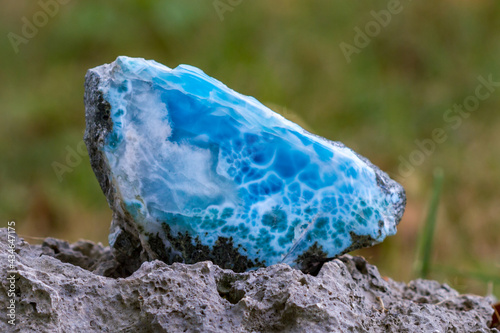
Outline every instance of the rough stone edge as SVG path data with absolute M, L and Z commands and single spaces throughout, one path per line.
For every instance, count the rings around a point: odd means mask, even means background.
M 122 203 L 115 191 L 116 187 L 112 185 L 113 180 L 108 177 L 110 171 L 107 166 L 106 159 L 102 150 L 107 134 L 112 130 L 111 107 L 104 97 L 100 86 L 109 84 L 109 77 L 103 80 L 107 75 L 117 65 L 116 62 L 111 64 L 105 64 L 89 70 L 85 77 L 85 91 L 84 96 L 86 127 L 84 138 L 90 158 L 90 162 L 95 175 L 113 213 L 110 231 L 109 241 L 117 261 L 121 263 L 122 270 L 130 274 L 138 269 L 143 262 L 156 259 L 154 251 L 148 251 L 149 246 L 139 238 L 140 233 L 131 216 L 127 215 L 122 207 Z

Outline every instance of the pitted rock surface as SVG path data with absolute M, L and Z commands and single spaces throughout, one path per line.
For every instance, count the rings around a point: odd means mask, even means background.
M 17 310 L 16 327 L 9 326 L 4 315 L 0 323 L 0 332 L 226 332 L 438 332 L 499 332 L 487 328 L 492 316 L 491 299 L 472 295 L 461 295 L 447 285 L 427 280 L 416 280 L 406 284 L 381 277 L 376 267 L 369 264 L 363 258 L 346 255 L 325 264 L 317 276 L 308 275 L 285 264 L 279 264 L 249 272 L 239 273 L 222 269 L 210 262 L 202 262 L 191 265 L 177 263 L 168 265 L 160 261 L 146 262 L 133 274 L 125 278 L 115 278 L 98 275 L 106 273 L 117 274 L 117 263 L 109 254 L 109 249 L 87 242 L 70 245 L 50 238 L 42 245 L 30 245 L 22 240 L 17 241 Z M 0 266 L 3 272 L 7 271 L 7 242 L 0 242 Z M 2 279 L 0 295 L 0 304 L 7 304 L 7 281 Z M 0 238 L 7 239 L 6 229 L 0 229 Z M 66 260 L 81 266 L 61 261 Z

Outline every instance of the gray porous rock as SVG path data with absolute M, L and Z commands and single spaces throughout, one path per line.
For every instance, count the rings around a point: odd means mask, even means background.
M 66 242 L 49 238 L 41 245 L 31 245 L 20 238 L 16 244 L 16 326 L 7 323 L 4 305 L 9 303 L 8 293 L 9 283 L 4 277 L 1 281 L 0 302 L 3 314 L 0 323 L 0 332 L 249 332 L 499 332 L 488 328 L 492 315 L 491 299 L 472 295 L 461 295 L 447 285 L 427 280 L 416 280 L 406 284 L 381 277 L 376 267 L 369 264 L 363 258 L 345 255 L 325 264 L 317 276 L 307 275 L 284 264 L 280 264 L 244 273 L 238 273 L 220 268 L 207 261 L 189 265 L 177 263 L 168 265 L 160 261 L 146 262 L 133 274 L 125 278 L 111 277 L 120 275 L 119 266 L 108 249 L 87 241 L 81 241 L 71 245 Z M 8 270 L 8 242 L 0 242 L 0 265 L 2 273 Z M 7 229 L 0 229 L 0 238 L 7 240 Z

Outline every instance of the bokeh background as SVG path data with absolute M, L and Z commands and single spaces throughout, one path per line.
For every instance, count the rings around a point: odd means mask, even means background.
M 111 213 L 92 171 L 82 141 L 84 126 L 83 86 L 86 70 L 125 55 L 154 59 L 171 67 L 182 63 L 194 65 L 241 93 L 253 96 L 313 132 L 330 139 L 341 141 L 368 158 L 405 186 L 408 199 L 407 209 L 397 235 L 372 248 L 356 252 L 378 266 L 382 274 L 404 281 L 417 277 L 415 267 L 419 235 L 428 210 L 434 169 L 444 170 L 444 185 L 437 217 L 430 278 L 445 282 L 462 292 L 484 295 L 491 292 L 500 297 L 500 86 L 469 115 L 449 114 L 460 118 L 460 125 L 451 127 L 444 117 L 448 109 L 474 95 L 479 75 L 500 83 L 500 2 L 496 0 L 401 1 L 385 26 L 377 24 L 371 11 L 387 10 L 394 1 L 207 0 L 143 0 L 99 1 L 42 0 L 43 6 L 36 0 L 3 1 L 0 16 L 0 222 L 4 228 L 9 220 L 16 220 L 18 233 L 33 243 L 48 235 L 74 241 L 83 237 L 106 244 Z M 426 155 L 415 142 L 430 139 L 435 128 L 444 128 L 447 138 Z M 341 47 L 364 42 L 355 36 L 368 27 L 372 29 L 367 42 L 347 59 Z M 403 165 L 402 159 L 413 160 L 411 173 Z

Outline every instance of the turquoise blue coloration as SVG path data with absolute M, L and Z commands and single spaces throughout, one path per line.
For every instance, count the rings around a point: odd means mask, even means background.
M 404 208 L 405 198 L 403 188 L 365 159 L 343 145 L 311 134 L 266 107 L 253 98 L 239 94 L 195 67 L 184 65 L 171 69 L 154 61 L 119 56 L 110 72 L 110 79 L 100 83 L 99 88 L 110 107 L 111 129 L 106 136 L 102 151 L 110 170 L 110 178 L 124 208 L 147 238 L 157 234 L 167 248 L 174 246 L 165 233 L 165 224 L 173 237 L 187 234 L 203 245 L 212 248 L 220 237 L 231 239 L 238 252 L 263 266 L 282 262 L 301 268 L 303 254 L 315 247 L 321 249 L 321 257 L 329 258 L 360 247 L 374 244 L 395 233 Z

